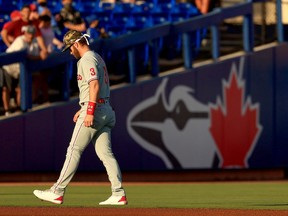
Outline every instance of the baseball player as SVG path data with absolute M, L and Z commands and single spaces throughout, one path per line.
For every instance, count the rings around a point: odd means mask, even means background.
M 34 190 L 34 194 L 37 198 L 57 204 L 63 204 L 65 190 L 75 173 L 79 163 L 82 152 L 86 149 L 87 145 L 92 141 L 97 155 L 105 167 L 111 184 L 112 194 L 107 200 L 99 203 L 99 205 L 124 205 L 128 204 L 125 192 L 122 186 L 121 172 L 118 164 L 113 154 L 111 147 L 111 130 L 115 124 L 115 114 L 109 102 L 110 92 L 108 72 L 104 61 L 100 56 L 89 48 L 88 35 L 74 30 L 69 30 L 64 36 L 63 41 L 65 45 L 63 52 L 69 49 L 71 54 L 78 60 L 77 67 L 78 67 L 77 76 L 78 86 L 80 91 L 79 98 L 80 110 L 74 116 L 73 121 L 76 123 L 69 146 L 67 150 L 66 159 L 57 182 L 49 189 L 44 191 L 38 190 Z

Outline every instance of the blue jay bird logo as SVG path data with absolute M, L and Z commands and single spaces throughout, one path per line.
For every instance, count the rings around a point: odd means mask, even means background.
M 166 88 L 169 78 L 165 78 L 156 90 L 155 95 L 137 104 L 130 112 L 127 118 L 127 126 L 129 134 L 138 144 L 151 153 L 156 155 L 162 159 L 168 169 L 199 168 L 207 168 L 212 166 L 216 155 L 216 150 L 214 141 L 209 131 L 210 121 L 209 107 L 195 99 L 193 95 L 194 90 L 184 85 L 179 85 L 173 88 L 168 96 L 166 92 Z

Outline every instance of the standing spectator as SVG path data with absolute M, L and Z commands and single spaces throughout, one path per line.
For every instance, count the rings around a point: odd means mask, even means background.
M 53 21 L 52 15 L 53 17 L 53 15 L 51 11 L 48 7 L 47 4 L 47 0 L 37 0 L 37 4 L 36 5 L 37 11 L 40 16 L 42 15 L 46 15 L 50 16 Z
M 33 74 L 33 80 L 32 97 L 33 103 L 41 104 L 42 103 L 49 101 L 49 96 L 48 92 L 49 88 L 48 81 L 48 77 L 51 71 L 49 69 L 47 70 L 36 73 Z M 55 37 L 55 34 L 52 28 L 51 23 L 51 19 L 49 15 L 41 15 L 39 18 L 39 28 L 42 34 L 42 36 L 44 40 L 45 45 L 47 48 L 48 54 L 50 54 L 56 50 L 56 49 L 61 50 L 63 46 L 63 43 Z
M 63 42 L 57 39 L 55 36 L 54 30 L 53 30 L 51 22 L 51 17 L 48 15 L 43 15 L 39 16 L 39 28 L 41 32 L 42 36 L 44 40 L 45 45 L 49 54 L 56 50 L 54 49 L 56 48 L 59 50 L 61 50 L 63 46 Z
M 37 2 L 33 4 L 30 4 L 30 8 L 32 12 L 30 18 L 35 19 L 39 19 L 40 16 L 47 15 L 51 18 L 51 24 L 53 27 L 57 24 L 51 11 L 48 7 L 47 4 L 47 0 L 37 0 Z
M 6 22 L 3 26 L 2 31 L 1 29 L 1 34 L 2 36 L 2 32 L 3 30 L 8 28 L 8 26 L 12 23 L 10 22 L 16 21 L 20 19 L 21 19 L 21 15 L 20 11 L 16 10 L 15 9 L 12 13 L 11 11 L 10 17 L 11 21 Z M 14 39 L 13 35 L 8 35 L 7 38 L 8 36 L 8 40 L 11 44 L 13 42 L 15 38 Z
M 85 21 L 81 15 L 79 11 L 78 11 L 72 6 L 73 0 L 62 0 L 63 7 L 60 12 L 60 14 L 56 15 L 56 20 L 58 24 L 58 26 L 62 32 L 63 33 L 67 32 L 65 31 L 63 32 L 64 29 L 69 30 L 75 30 L 80 32 L 84 32 L 88 29 L 89 32 L 94 32 L 92 31 L 96 30 L 98 34 L 98 31 L 101 38 L 107 38 L 108 36 L 107 32 L 106 32 L 105 28 L 102 27 L 98 29 L 99 24 L 99 20 L 95 19 L 93 15 L 89 18 L 89 22 L 87 18 L 87 26 L 85 22 Z
M 57 14 L 55 17 L 59 27 L 63 32 L 64 27 L 65 28 L 69 30 L 74 30 L 79 31 L 81 32 L 86 31 L 86 25 L 84 20 L 81 16 L 80 12 L 75 9 L 72 5 L 73 0 L 62 0 L 63 7 L 60 12 L 60 14 Z
M 28 58 L 35 60 L 42 59 L 46 58 L 46 53 L 40 50 L 37 42 L 35 38 L 36 28 L 32 25 L 24 26 L 23 30 L 24 34 L 17 37 L 5 52 L 9 53 L 22 50 L 27 50 Z M 5 115 L 10 115 L 10 109 L 9 105 L 10 99 L 10 95 L 11 91 L 15 89 L 16 95 L 16 103 L 19 108 L 20 106 L 20 88 L 19 84 L 20 68 L 20 64 L 18 63 L 8 65 L 4 65 L 3 68 L 7 74 L 5 74 L 5 83 L 2 92 L 3 106 L 5 111 Z
M 31 11 L 29 5 L 24 5 L 26 6 L 23 6 L 20 12 L 21 12 L 21 19 L 11 22 L 11 23 L 7 28 L 2 30 L 1 35 L 4 42 L 7 46 L 8 48 L 11 44 L 10 40 L 9 42 L 9 36 L 7 35 L 11 35 L 15 38 L 23 34 L 23 27 L 30 26 L 28 25 L 33 25 L 36 29 L 36 33 L 35 35 L 38 43 L 40 47 L 42 52 L 45 53 L 46 51 L 46 58 L 47 56 L 47 49 L 44 43 L 43 36 L 42 38 L 41 32 L 38 26 L 38 21 L 30 21 L 29 19 Z

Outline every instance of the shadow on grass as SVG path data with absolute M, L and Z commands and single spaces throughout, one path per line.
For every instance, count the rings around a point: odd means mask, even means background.
M 252 204 L 254 205 L 251 204 L 250 206 L 263 206 L 266 207 L 264 206 L 269 207 L 284 206 L 288 206 L 288 203 L 278 203 L 272 204 L 273 203 L 269 204 Z

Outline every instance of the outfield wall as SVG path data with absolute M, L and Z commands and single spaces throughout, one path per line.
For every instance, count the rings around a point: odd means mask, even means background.
M 117 123 L 112 135 L 113 149 L 123 171 L 145 171 L 195 169 L 212 169 L 243 168 L 259 169 L 266 168 L 288 168 L 288 135 L 286 131 L 288 120 L 288 86 L 288 44 L 284 43 L 280 45 L 274 45 L 243 56 L 230 58 L 172 75 L 165 76 L 112 90 L 112 103 L 117 115 Z M 0 121 L 1 140 L 0 145 L 0 168 L 1 172 L 28 171 L 59 171 L 62 166 L 74 125 L 72 118 L 78 108 L 78 101 L 75 99 L 65 103 Z M 91 144 L 84 153 L 79 167 L 79 171 L 91 171 L 104 170 L 96 155 Z

